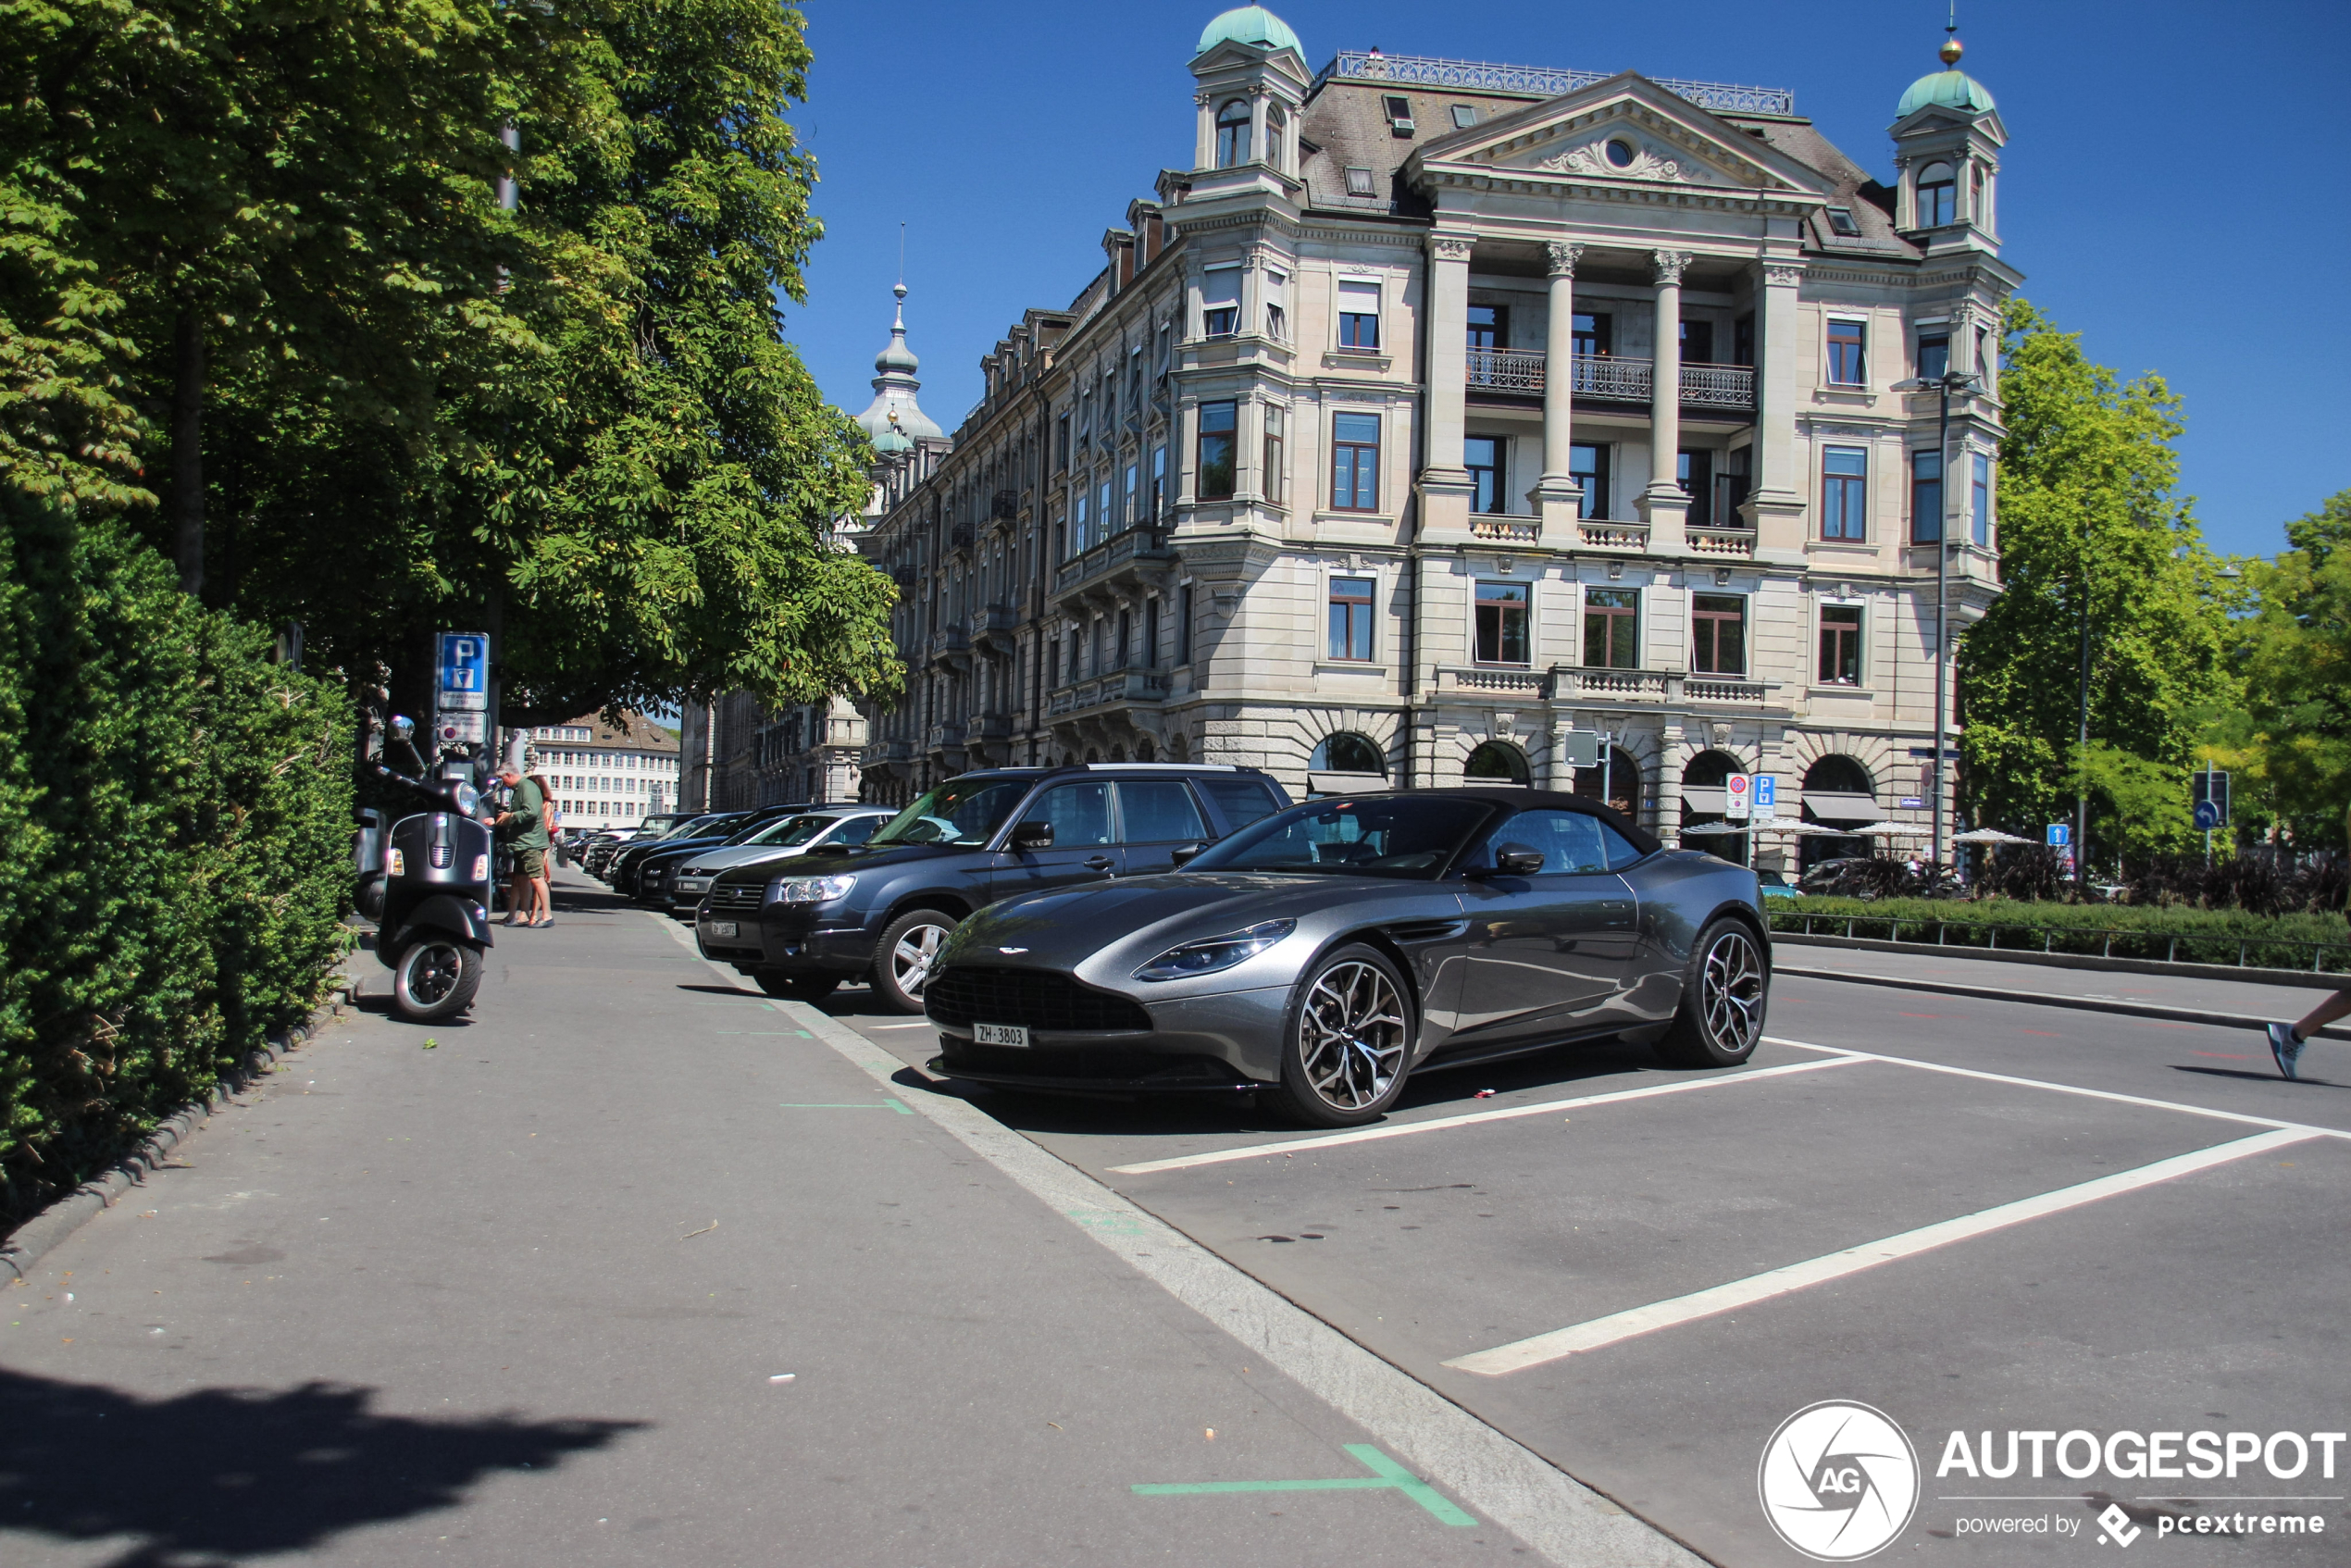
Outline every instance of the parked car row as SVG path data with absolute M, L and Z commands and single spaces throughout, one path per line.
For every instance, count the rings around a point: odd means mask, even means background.
M 1745 1061 L 1760 1040 L 1768 1002 L 1770 947 L 1756 874 L 1698 852 L 1670 849 L 1604 805 L 1584 797 L 1498 787 L 1389 791 L 1292 803 L 1269 774 L 1233 766 L 1122 764 L 983 770 L 952 778 L 907 807 L 783 807 L 697 819 L 609 856 L 603 872 L 616 890 L 695 924 L 700 952 L 753 977 L 770 994 L 814 1001 L 861 978 L 888 1007 L 927 1014 L 940 1033 L 934 1071 L 981 1083 L 1065 1092 L 1266 1091 L 1310 1125 L 1341 1126 L 1375 1119 L 1393 1104 L 1409 1075 L 1611 1036 L 1649 1044 L 1680 1066 L 1725 1066 Z

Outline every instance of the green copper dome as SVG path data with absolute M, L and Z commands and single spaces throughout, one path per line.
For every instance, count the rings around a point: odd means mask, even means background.
M 1214 19 L 1202 32 L 1195 54 L 1204 54 L 1220 43 L 1229 42 L 1260 46 L 1271 52 L 1287 48 L 1299 53 L 1302 59 L 1304 52 L 1297 35 L 1286 23 L 1261 6 L 1251 5 L 1226 11 Z
M 1921 77 L 1903 93 L 1897 109 L 1897 120 L 1904 118 L 1924 106 L 1937 105 L 1971 113 L 1991 110 L 1996 106 L 1994 97 L 1981 83 L 1960 70 L 1949 69 Z

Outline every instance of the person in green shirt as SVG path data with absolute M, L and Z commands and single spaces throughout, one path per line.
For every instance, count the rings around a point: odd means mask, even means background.
M 541 927 L 553 925 L 552 913 L 543 901 L 542 889 L 549 839 L 546 824 L 546 798 L 539 784 L 510 765 L 497 775 L 510 791 L 509 805 L 493 819 L 493 830 L 513 850 L 516 861 L 509 886 L 509 914 L 504 924 L 510 926 Z

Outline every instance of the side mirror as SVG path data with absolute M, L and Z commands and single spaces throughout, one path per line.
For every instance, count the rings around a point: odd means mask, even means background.
M 1018 849 L 1039 849 L 1051 847 L 1054 840 L 1054 829 L 1050 822 L 1033 820 L 1020 823 L 1014 828 L 1012 838 L 1013 845 Z
M 1171 863 L 1174 867 L 1180 868 L 1199 855 L 1207 846 L 1203 843 L 1192 843 L 1176 847 L 1171 852 Z
M 1546 857 L 1540 852 L 1518 844 L 1497 845 L 1491 868 L 1481 868 L 1471 873 L 1472 877 L 1502 876 L 1524 877 L 1537 875 L 1543 868 Z
M 389 730 L 393 740 L 405 743 L 412 739 L 415 731 L 415 721 L 404 716 L 394 715 L 390 720 Z

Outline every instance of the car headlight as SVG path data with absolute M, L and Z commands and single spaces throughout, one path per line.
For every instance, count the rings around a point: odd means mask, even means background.
M 792 903 L 815 903 L 834 901 L 847 896 L 857 880 L 853 875 L 786 879 L 771 885 L 770 901 Z
M 1134 972 L 1135 978 L 1158 981 L 1184 978 L 1227 969 L 1240 964 L 1293 933 L 1297 923 L 1293 918 L 1265 921 L 1235 932 L 1187 943 L 1169 950 Z

